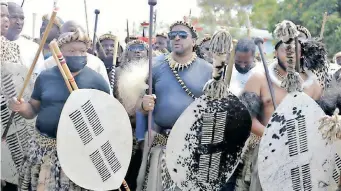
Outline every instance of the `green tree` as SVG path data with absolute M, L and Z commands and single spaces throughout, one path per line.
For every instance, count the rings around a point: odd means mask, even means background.
M 337 52 L 341 50 L 341 0 L 285 0 L 279 4 L 277 11 L 273 15 L 269 15 L 270 19 L 268 25 L 268 30 L 272 32 L 275 28 L 275 25 L 285 19 L 293 21 L 295 24 L 299 24 L 308 28 L 311 33 L 313 37 L 319 37 L 322 25 L 323 17 L 323 13 L 326 12 L 328 13 L 328 19 L 326 25 L 325 24 L 324 38 L 323 40 L 326 45 L 328 52 L 329 57 L 331 57 Z
M 278 10 L 279 6 L 277 2 L 277 0 L 258 0 L 254 5 L 252 9 L 252 11 L 250 19 L 253 27 L 261 29 L 268 29 L 268 24 L 272 15 L 274 15 L 277 10 Z
M 232 27 L 236 27 L 247 26 L 247 15 L 251 9 L 253 0 L 197 0 L 198 5 L 201 9 L 201 14 L 199 18 L 199 22 L 203 27 L 203 33 L 208 33 L 212 34 L 216 30 L 218 26 Z M 233 36 L 238 36 L 238 32 L 233 32 L 236 30 L 230 30 Z

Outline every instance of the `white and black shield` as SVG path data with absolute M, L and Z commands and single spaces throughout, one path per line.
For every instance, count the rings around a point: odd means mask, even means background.
M 128 169 L 132 152 L 132 131 L 129 118 L 123 106 L 113 97 L 103 92 L 97 90 L 83 89 L 72 92 L 65 104 L 59 122 L 57 136 L 57 149 L 58 155 L 62 169 L 71 180 L 78 185 L 84 188 L 92 190 L 109 190 L 118 189 L 122 183 Z
M 327 190 L 335 183 L 332 179 L 332 175 L 335 164 L 335 153 L 331 145 L 328 145 L 326 140 L 323 139 L 321 134 L 318 129 L 320 119 L 325 115 L 323 111 L 314 100 L 304 93 L 296 92 L 287 94 L 272 116 L 266 127 L 264 134 L 261 140 L 258 157 L 258 168 L 260 181 L 264 191 L 289 191 L 287 190 L 299 191 L 303 190 L 310 191 Z
M 35 123 L 35 119 L 29 120 L 22 118 L 19 114 L 15 114 L 8 132 L 5 143 L 1 144 L 1 179 L 13 184 L 18 184 L 18 170 L 21 164 L 25 153 L 28 148 L 28 139 L 32 136 Z M 7 106 L 8 100 L 14 98 L 12 97 L 17 97 L 18 92 L 20 91 L 23 86 L 26 75 L 28 71 L 27 67 L 20 63 L 3 62 L 1 66 L 1 130 L 1 134 L 6 127 L 10 117 L 11 113 Z M 30 80 L 27 87 L 24 92 L 23 97 L 26 101 L 29 100 L 33 90 L 35 77 L 34 75 Z
M 210 100 L 204 95 L 194 101 L 182 114 L 175 124 L 168 139 L 166 151 L 166 161 L 168 170 L 171 177 L 178 187 L 185 190 L 220 190 L 228 180 L 236 168 L 239 162 L 242 149 L 249 135 L 252 122 L 249 112 L 236 96 L 229 94 L 228 98 Z

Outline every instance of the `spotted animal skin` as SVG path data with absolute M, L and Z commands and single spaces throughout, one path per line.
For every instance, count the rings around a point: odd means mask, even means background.
M 240 158 L 245 142 L 250 134 L 251 123 L 251 118 L 249 112 L 236 96 L 229 94 L 227 98 L 209 100 L 207 96 L 202 96 L 186 109 L 173 128 L 167 143 L 167 166 L 172 179 L 181 188 L 185 190 L 220 190 L 233 173 L 239 162 Z M 187 127 L 180 121 L 188 120 L 192 123 L 184 132 L 183 129 Z

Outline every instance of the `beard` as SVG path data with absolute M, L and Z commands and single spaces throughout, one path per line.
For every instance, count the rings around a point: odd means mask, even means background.
M 255 65 L 256 64 L 252 64 L 244 67 L 241 67 L 237 64 L 235 64 L 235 68 L 239 73 L 244 74 L 248 73 Z
M 278 58 L 277 57 L 278 64 L 282 70 L 283 69 L 285 71 L 287 71 L 287 68 L 283 62 Z

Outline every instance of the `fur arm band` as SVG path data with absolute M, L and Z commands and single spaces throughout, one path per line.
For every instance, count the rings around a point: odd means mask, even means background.
M 246 107 L 250 113 L 251 117 L 259 118 L 261 116 L 262 108 L 263 108 L 263 104 L 261 98 L 256 93 L 252 92 L 245 92 L 241 94 L 239 98 L 240 100 Z

